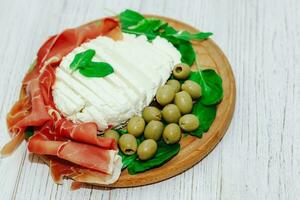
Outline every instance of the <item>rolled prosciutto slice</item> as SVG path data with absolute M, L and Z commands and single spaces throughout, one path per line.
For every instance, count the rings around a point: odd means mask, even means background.
M 92 122 L 88 123 L 80 123 L 76 124 L 64 118 L 60 118 L 55 125 L 56 133 L 60 136 L 72 139 L 76 141 L 82 142 L 99 146 L 100 147 L 108 149 L 117 149 L 117 145 L 114 139 L 109 138 L 97 137 L 97 126 L 96 124 Z
M 114 164 L 114 168 L 111 174 L 107 174 L 99 171 L 88 169 L 78 165 L 74 165 L 74 164 L 62 159 L 56 158 L 52 156 L 43 157 L 44 160 L 49 164 L 51 175 L 55 183 L 60 184 L 62 184 L 63 177 L 67 177 L 71 178 L 78 183 L 78 182 L 83 183 L 90 183 L 100 185 L 104 185 L 111 184 L 118 180 L 118 179 L 120 175 L 122 166 L 122 162 L 121 158 L 119 155 L 115 156 L 113 164 Z
M 106 174 L 112 174 L 114 167 L 115 158 L 117 155 L 117 150 L 109 150 L 100 148 L 96 146 L 70 141 L 51 141 L 47 136 L 39 132 L 34 134 L 29 140 L 28 145 L 28 150 L 33 153 L 41 155 L 48 155 L 57 156 L 57 157 L 83 167 L 105 173 Z

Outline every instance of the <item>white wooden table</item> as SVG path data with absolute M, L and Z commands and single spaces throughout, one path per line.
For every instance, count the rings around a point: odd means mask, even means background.
M 75 0 L 0 0 L 0 147 L 9 139 L 5 123 L 6 114 L 17 99 L 21 81 L 38 48 L 47 37 L 60 31 L 67 27 L 72 27 L 111 14 L 107 10 L 118 12 L 126 8 L 131 8 L 146 13 L 163 15 L 181 20 L 203 30 L 214 32 L 213 38 L 220 46 L 228 57 L 235 73 L 237 86 L 237 101 L 235 115 L 229 130 L 219 145 L 203 160 L 191 169 L 180 175 L 157 184 L 141 187 L 124 189 L 102 190 L 91 187 L 74 191 L 69 190 L 70 182 L 66 181 L 62 186 L 54 184 L 49 174 L 48 168 L 35 156 L 28 155 L 24 143 L 11 157 L 0 160 L 0 199 L 64 199 L 114 199 L 162 199 L 183 200 L 187 199 L 208 200 L 271 199 L 300 199 L 300 4 L 299 0 L 212 0 L 208 1 L 190 0 L 139 1 L 111 0 Z

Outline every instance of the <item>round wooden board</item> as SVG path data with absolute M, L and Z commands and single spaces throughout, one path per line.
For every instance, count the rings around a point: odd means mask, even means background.
M 118 181 L 111 185 L 105 186 L 106 187 L 129 187 L 140 186 L 155 183 L 169 178 L 179 174 L 190 168 L 204 158 L 218 143 L 224 135 L 231 121 L 233 115 L 235 104 L 236 92 L 234 76 L 230 65 L 225 55 L 215 43 L 210 39 L 199 42 L 193 42 L 193 46 L 196 52 L 200 64 L 206 68 L 210 68 L 216 70 L 221 77 L 223 81 L 224 97 L 217 110 L 217 115 L 215 120 L 207 133 L 200 139 L 192 136 L 188 136 L 181 139 L 181 149 L 178 155 L 160 167 L 139 174 L 133 175 L 128 174 L 127 170 L 123 171 Z M 179 30 L 185 30 L 191 32 L 196 32 L 200 31 L 191 26 L 176 20 L 164 17 L 151 15 L 146 15 L 146 17 L 153 17 L 163 19 L 176 29 Z

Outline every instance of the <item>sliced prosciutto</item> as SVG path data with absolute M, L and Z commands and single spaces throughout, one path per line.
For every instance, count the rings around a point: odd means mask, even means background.
M 57 156 L 57 157 L 73 163 L 81 166 L 108 174 L 112 174 L 114 166 L 114 160 L 117 155 L 117 150 L 109 150 L 100 148 L 96 146 L 70 141 L 51 141 L 48 137 L 41 133 L 37 133 L 29 139 L 28 146 L 28 150 L 33 153 L 41 155 L 48 155 Z
M 51 88 L 55 80 L 55 75 L 54 70 L 59 64 L 63 56 L 64 56 L 82 43 L 98 36 L 107 34 L 114 30 L 112 35 L 118 35 L 118 33 L 113 29 L 118 28 L 119 24 L 115 19 L 106 18 L 100 23 L 91 23 L 77 28 L 65 30 L 65 31 L 57 35 L 50 37 L 38 51 L 37 60 L 34 68 L 28 72 L 23 81 L 23 90 L 22 95 L 20 99 L 8 114 L 7 121 L 8 127 L 12 137 L 12 141 L 3 147 L 1 151 L 1 156 L 9 155 L 20 144 L 24 137 L 24 132 L 26 128 L 30 126 L 39 127 L 43 125 L 46 121 L 51 121 L 55 124 L 54 120 L 60 119 L 59 113 L 54 105 L 52 95 Z M 105 143 L 103 145 L 109 148 L 116 148 L 112 141 L 95 140 L 96 135 L 95 135 L 93 130 L 93 138 L 90 133 L 88 137 L 79 137 L 85 138 L 84 142 L 89 139 L 92 139 L 88 142 L 94 144 Z M 72 140 L 71 134 L 64 133 L 65 136 L 69 136 Z M 82 130 L 81 131 L 87 132 L 90 130 Z M 89 126 L 80 126 L 84 128 Z M 77 134 L 75 138 L 79 138 Z M 55 113 L 55 115 L 49 115 Z
M 96 123 L 74 123 L 66 119 L 56 107 L 53 101 L 52 91 L 52 87 L 56 79 L 55 74 L 55 70 L 64 56 L 83 43 L 102 35 L 106 35 L 115 40 L 122 39 L 118 21 L 111 18 L 106 18 L 104 20 L 90 23 L 73 29 L 68 29 L 57 35 L 50 37 L 42 46 L 38 52 L 35 65 L 24 77 L 19 101 L 13 106 L 7 117 L 7 123 L 12 139 L 1 150 L 1 156 L 9 155 L 16 149 L 24 139 L 24 133 L 29 127 L 34 129 L 34 135 L 29 139 L 28 146 L 28 150 L 33 153 L 46 157 L 49 162 L 52 176 L 58 183 L 62 177 L 67 176 L 79 182 L 105 184 L 109 184 L 117 180 L 120 174 L 122 165 L 121 158 L 117 153 L 117 149 L 115 140 L 107 138 L 101 138 L 97 136 L 98 132 Z
M 77 182 L 84 183 L 90 183 L 100 185 L 104 185 L 111 184 L 118 180 L 119 177 L 121 172 L 122 165 L 122 161 L 121 157 L 117 155 L 114 160 L 114 166 L 115 166 L 113 171 L 112 174 L 108 174 L 93 170 L 90 170 L 80 166 L 74 164 L 64 160 L 49 156 L 42 158 L 48 163 L 50 167 L 51 175 L 55 183 L 61 184 L 62 182 L 62 178 L 66 176 L 71 178 L 76 181 L 77 185 L 79 183 Z
M 57 121 L 55 125 L 56 133 L 61 136 L 64 137 L 72 139 L 76 141 L 87 143 L 99 146 L 100 147 L 108 149 L 116 149 L 117 147 L 115 140 L 110 138 L 97 137 L 97 126 L 96 124 L 92 122 L 84 123 L 78 123 L 76 124 L 66 119 L 63 118 L 58 121 Z

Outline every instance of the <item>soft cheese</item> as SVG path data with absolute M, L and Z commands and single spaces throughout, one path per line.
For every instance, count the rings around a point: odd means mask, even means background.
M 102 36 L 85 43 L 75 49 L 63 58 L 59 66 L 56 70 L 56 80 L 53 86 L 53 95 L 54 101 L 57 107 L 65 117 L 75 122 L 93 122 L 97 123 L 99 130 L 104 130 L 110 126 L 116 126 L 126 121 L 133 115 L 140 115 L 143 108 L 151 103 L 159 86 L 163 85 L 168 79 L 175 64 L 180 63 L 180 54 L 173 45 L 163 38 L 157 37 L 150 43 L 145 36 L 137 36 L 124 33 L 122 41 L 115 41 L 108 37 Z M 73 60 L 76 54 L 89 49 L 93 49 L 97 52 L 92 61 L 109 63 L 114 68 L 114 73 L 102 78 L 89 78 L 81 75 L 78 71 L 72 72 L 69 66 Z

